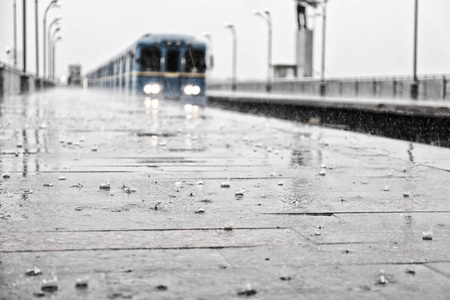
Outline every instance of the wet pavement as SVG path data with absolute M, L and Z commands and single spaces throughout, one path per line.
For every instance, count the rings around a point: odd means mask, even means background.
M 58 89 L 43 93 L 2 99 L 0 115 L 1 178 L 0 193 L 0 299 L 243 299 L 392 299 L 413 298 L 448 299 L 450 292 L 450 149 L 435 147 L 210 108 L 183 107 L 175 103 L 84 90 Z

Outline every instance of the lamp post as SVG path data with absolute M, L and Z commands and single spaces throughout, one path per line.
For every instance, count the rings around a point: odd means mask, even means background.
M 16 17 L 17 11 L 17 7 L 16 0 L 14 0 L 13 4 L 14 18 L 13 16 L 14 22 L 14 50 L 13 54 L 14 58 L 14 65 L 17 66 L 17 15 Z
M 327 0 L 323 0 L 322 5 L 322 41 L 321 62 L 321 75 L 320 94 L 321 96 L 325 96 L 326 92 L 325 73 L 325 63 L 326 43 L 326 19 L 327 21 L 326 10 Z
M 214 66 L 213 49 L 212 38 L 209 32 L 203 32 L 202 35 L 207 39 L 208 43 L 208 54 L 209 74 L 210 76 L 208 77 L 212 77 L 212 70 Z
M 52 67 L 53 60 L 53 54 L 52 50 L 54 49 L 53 44 L 53 42 L 55 39 L 56 34 L 62 29 L 59 27 L 57 27 L 51 36 L 50 38 L 50 34 L 51 32 L 49 29 L 49 79 L 53 79 L 53 72 L 52 74 L 53 66 Z
M 237 60 L 237 41 L 236 30 L 234 24 L 230 23 L 224 23 L 223 25 L 225 28 L 230 30 L 232 34 L 233 43 L 232 60 L 232 90 L 235 91 L 236 89 L 236 80 Z
M 208 40 L 208 44 L 209 60 L 209 65 L 211 69 L 212 69 L 214 65 L 213 58 L 213 46 L 211 34 L 208 32 L 203 32 L 202 35 Z
M 418 96 L 418 90 L 419 84 L 417 76 L 417 51 L 418 29 L 418 0 L 415 0 L 414 17 L 414 35 L 413 56 L 413 82 L 410 87 L 410 93 L 411 97 L 413 100 L 417 100 Z
M 51 51 L 51 36 L 53 25 L 58 25 L 58 27 L 59 29 L 59 21 L 63 20 L 61 16 L 58 16 L 50 22 L 47 32 L 48 44 L 47 46 L 49 50 L 48 51 L 48 68 L 49 72 L 48 78 L 50 78 L 51 64 L 51 59 L 50 61 L 51 54 L 50 49 Z M 57 30 L 59 31 L 60 29 Z
M 39 75 L 39 48 L 38 29 L 38 0 L 35 0 L 35 31 L 36 49 L 36 76 L 38 79 Z
M 43 26 L 43 76 L 44 80 L 46 76 L 46 68 L 47 64 L 46 59 L 47 59 L 46 48 L 47 44 L 46 39 L 47 35 L 46 30 L 47 28 L 46 24 L 47 14 L 50 8 L 51 8 L 55 6 L 60 6 L 60 4 L 58 4 L 58 0 L 52 0 L 46 8 L 45 13 L 44 11 Z
M 26 63 L 26 31 L 27 33 L 26 28 L 26 0 L 23 0 L 23 71 L 24 75 L 25 75 L 27 67 Z
M 60 35 L 56 37 L 57 38 L 53 40 L 52 45 L 52 61 L 53 59 L 52 66 L 52 80 L 55 81 L 55 69 L 56 51 L 56 45 L 58 41 L 62 40 L 62 36 Z
M 272 21 L 270 11 L 266 8 L 263 13 L 255 9 L 251 13 L 262 18 L 267 21 L 268 27 L 268 50 L 267 52 L 268 58 L 267 68 L 268 66 L 267 72 L 267 76 L 266 91 L 270 93 L 271 87 L 271 80 L 272 52 Z

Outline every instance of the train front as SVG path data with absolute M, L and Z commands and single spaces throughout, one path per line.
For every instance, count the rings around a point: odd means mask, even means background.
M 205 91 L 206 87 L 205 75 L 206 71 L 205 55 L 206 53 L 206 44 L 189 37 L 159 35 L 161 36 L 151 36 L 146 40 L 140 41 L 137 45 L 136 52 L 137 86 L 139 91 L 154 99 L 171 99 L 178 100 L 182 103 L 202 106 L 206 106 L 207 100 Z

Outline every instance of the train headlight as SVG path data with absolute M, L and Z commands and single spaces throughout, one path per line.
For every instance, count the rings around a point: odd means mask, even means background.
M 192 93 L 193 95 L 197 95 L 199 94 L 201 90 L 199 86 L 193 86 L 192 89 Z
M 151 84 L 149 84 L 145 85 L 143 89 L 146 94 L 157 94 L 161 92 L 161 86 L 159 84 L 153 83 Z
M 201 90 L 199 86 L 193 85 L 188 85 L 184 87 L 184 90 L 183 90 L 186 95 L 197 95 L 199 94 Z

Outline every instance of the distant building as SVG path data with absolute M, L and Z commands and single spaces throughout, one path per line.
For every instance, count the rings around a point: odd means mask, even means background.
M 274 73 L 273 76 L 276 78 L 293 78 L 297 77 L 297 65 L 273 65 L 273 69 Z
M 72 64 L 74 65 L 69 65 L 69 73 L 67 79 L 67 83 L 68 85 L 81 86 L 82 82 L 81 71 L 81 65 L 77 64 Z

